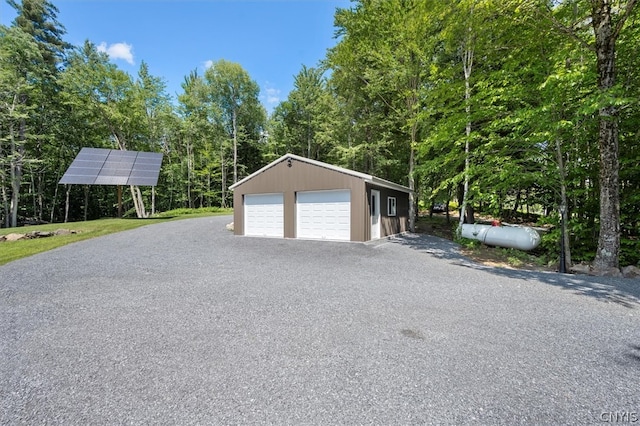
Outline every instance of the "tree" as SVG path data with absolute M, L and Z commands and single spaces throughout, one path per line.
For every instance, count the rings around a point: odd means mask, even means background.
M 259 92 L 259 86 L 253 81 L 245 70 L 238 64 L 223 60 L 219 60 L 206 70 L 204 77 L 209 89 L 209 95 L 212 103 L 218 106 L 221 114 L 222 123 L 230 137 L 232 141 L 233 169 L 233 183 L 238 182 L 238 172 L 239 164 L 245 164 L 249 158 L 239 159 L 239 146 L 257 142 L 259 138 L 259 133 L 266 119 L 264 109 L 261 105 L 258 98 Z
M 388 169 L 392 163 L 398 168 L 392 173 L 384 173 L 385 177 L 397 180 L 400 175 L 410 188 L 410 229 L 414 230 L 416 206 L 414 195 L 416 189 L 415 178 L 416 151 L 420 133 L 426 131 L 426 121 L 421 118 L 425 107 L 425 92 L 428 88 L 428 78 L 438 22 L 429 18 L 433 4 L 420 1 L 399 1 L 362 1 L 353 9 L 340 9 L 335 16 L 341 41 L 329 54 L 328 61 L 334 71 L 337 90 L 344 102 L 353 113 L 349 118 L 355 126 L 363 126 L 366 139 L 365 149 L 374 162 Z M 367 148 L 372 146 L 377 153 L 373 154 Z M 350 145 L 349 152 L 358 153 Z
M 598 89 L 601 96 L 608 98 L 599 109 L 600 183 L 600 229 L 597 254 L 593 266 L 600 271 L 619 267 L 620 235 L 619 158 L 619 107 L 616 103 L 615 96 L 612 92 L 616 84 L 616 43 L 628 17 L 635 6 L 637 0 L 627 0 L 625 8 L 614 13 L 611 0 L 591 0 L 591 16 L 595 39 L 595 49 L 598 77 Z
M 21 200 L 20 188 L 25 175 L 29 178 L 34 199 L 33 213 L 38 219 L 42 219 L 43 207 L 43 191 L 45 167 L 37 166 L 47 163 L 42 152 L 47 148 L 43 143 L 54 139 L 53 132 L 56 127 L 54 118 L 59 109 L 56 103 L 56 81 L 57 67 L 64 56 L 65 50 L 68 46 L 61 38 L 65 31 L 63 26 L 56 19 L 57 9 L 50 2 L 43 0 L 26 0 L 21 3 L 9 0 L 9 4 L 16 9 L 17 15 L 13 23 L 12 29 L 21 29 L 21 36 L 15 30 L 5 36 L 3 59 L 7 61 L 7 76 L 12 73 L 23 73 L 18 78 L 26 83 L 23 87 L 24 91 L 15 97 L 16 104 L 11 107 L 11 115 L 19 110 L 29 111 L 29 114 L 21 114 L 17 124 L 9 117 L 10 124 L 11 153 L 10 157 L 12 182 L 11 188 L 11 210 L 9 223 L 13 226 L 17 226 L 17 210 Z M 14 89 L 21 85 L 17 80 L 13 79 Z M 11 51 L 15 49 L 25 49 L 24 52 Z M 6 198 L 8 191 L 3 188 L 3 193 Z M 32 50 L 34 46 L 38 52 L 37 56 Z M 25 36 L 29 38 L 31 43 L 27 43 Z
M 149 115 L 154 104 L 160 104 L 165 98 L 158 83 L 152 84 L 153 80 L 146 72 L 146 67 L 142 67 L 141 74 L 147 81 L 141 81 L 137 86 L 129 75 L 110 63 L 106 54 L 98 51 L 92 43 L 86 42 L 81 50 L 73 52 L 69 58 L 69 64 L 61 78 L 65 89 L 65 102 L 77 109 L 82 108 L 91 112 L 93 120 L 103 128 L 107 129 L 103 141 L 104 145 L 114 144 L 119 150 L 140 149 L 149 149 L 149 137 L 151 133 Z M 138 186 L 130 186 L 131 197 L 137 216 L 141 218 L 147 215 L 141 191 Z
M 461 20 L 464 27 L 462 31 L 463 34 L 460 41 L 460 53 L 464 78 L 464 104 L 466 119 L 465 127 L 464 150 L 464 172 L 462 198 L 459 221 L 460 231 L 467 215 L 467 205 L 469 193 L 470 165 L 470 153 L 472 124 L 471 107 L 471 94 L 472 90 L 471 83 L 471 79 L 474 63 L 475 47 L 475 42 L 477 35 L 477 24 L 474 20 L 474 14 L 476 6 L 474 1 L 467 4 L 464 2 L 459 2 L 458 14 L 463 16 Z
M 42 59 L 42 65 L 47 67 L 50 73 L 54 73 L 58 65 L 63 61 L 66 50 L 71 48 L 71 45 L 62 39 L 66 31 L 64 27 L 57 19 L 57 15 L 59 11 L 55 5 L 47 0 L 22 0 L 21 4 L 15 0 L 7 0 L 7 3 L 13 7 L 18 13 L 12 25 L 19 27 L 32 36 L 40 51 Z
M 27 157 L 26 146 L 27 140 L 31 135 L 27 134 L 26 121 L 35 108 L 33 104 L 27 103 L 27 99 L 35 97 L 40 89 L 39 84 L 41 73 L 38 66 L 43 60 L 37 45 L 29 35 L 19 28 L 8 28 L 0 25 L 0 104 L 0 110 L 3 116 L 2 135 L 0 149 L 3 153 L 2 158 L 2 192 L 4 209 L 6 213 L 7 226 L 16 227 L 20 198 L 20 187 L 22 183 L 23 169 Z M 5 172 L 9 168 L 9 190 L 6 189 L 7 176 Z
M 619 124 L 620 132 L 620 182 L 621 242 L 620 265 L 640 265 L 640 135 L 637 131 L 640 127 L 640 72 L 640 57 L 639 53 L 640 39 L 640 11 L 636 6 L 618 40 L 616 49 L 617 59 L 616 66 L 618 71 L 616 75 L 617 85 L 626 104 L 620 108 Z
M 598 138 L 600 160 L 599 175 L 600 203 L 598 248 L 593 264 L 595 269 L 604 272 L 618 268 L 620 247 L 620 199 L 619 176 L 620 170 L 619 147 L 619 115 L 621 98 L 616 86 L 616 46 L 627 21 L 636 6 L 636 0 L 619 1 L 609 0 L 589 0 L 588 2 L 580 1 L 575 2 L 563 1 L 554 7 L 548 6 L 548 16 L 558 30 L 568 35 L 594 54 L 597 73 L 597 84 L 596 101 L 599 127 Z M 567 24 L 562 21 L 562 13 L 565 8 L 577 9 L 584 12 Z M 584 22 L 590 22 L 592 31 L 584 31 Z
M 226 201 L 227 171 L 225 162 L 227 145 L 227 136 L 221 123 L 219 107 L 212 103 L 209 94 L 209 90 L 203 78 L 194 71 L 186 77 L 182 85 L 184 91 L 179 97 L 179 109 L 182 119 L 181 146 L 179 152 L 183 154 L 175 161 L 181 161 L 186 169 L 186 182 L 187 202 L 189 207 L 194 207 L 196 198 L 200 200 L 200 205 L 219 205 L 226 208 Z M 214 189 L 213 181 L 218 183 Z
M 137 102 L 144 111 L 143 119 L 145 124 L 141 127 L 141 133 L 137 145 L 137 149 L 154 152 L 163 151 L 167 142 L 171 132 L 170 127 L 173 122 L 173 112 L 169 97 L 166 93 L 166 84 L 161 78 L 151 75 L 146 62 L 142 60 L 138 74 L 138 78 L 135 84 L 135 91 Z M 151 189 L 151 214 L 155 213 L 155 191 L 153 187 Z
M 145 132 L 145 140 L 137 147 L 153 151 L 161 150 L 167 132 L 165 120 L 169 116 L 173 114 L 172 108 L 169 97 L 166 93 L 166 83 L 160 78 L 150 74 L 148 66 L 146 62 L 142 61 L 139 69 L 138 76 L 135 86 L 136 97 L 138 98 L 138 102 L 143 109 L 145 124 L 143 128 Z
M 321 68 L 309 68 L 303 65 L 302 69 L 294 78 L 294 88 L 289 94 L 288 99 L 277 106 L 272 116 L 269 142 L 275 157 L 280 156 L 274 154 L 279 151 L 275 146 L 282 146 L 280 155 L 287 152 L 322 161 L 328 161 L 333 153 L 336 142 L 335 132 L 336 112 L 337 106 L 334 98 L 328 87 L 326 80 L 323 76 L 324 72 Z
M 380 176 L 392 180 L 400 179 L 404 181 L 407 175 L 404 167 L 394 177 L 384 168 L 390 164 L 405 163 L 392 154 L 391 145 L 393 132 L 389 129 L 396 126 L 389 117 L 391 106 L 386 96 L 391 91 L 384 82 L 379 65 L 375 43 L 385 38 L 378 32 L 385 28 L 385 22 L 378 19 L 368 7 L 373 2 L 360 2 L 350 9 L 338 9 L 335 16 L 336 32 L 341 41 L 328 52 L 326 62 L 331 71 L 330 86 L 335 93 L 341 112 L 340 116 L 341 120 L 340 127 L 344 135 L 341 139 L 343 144 L 336 149 L 339 164 L 364 172 Z

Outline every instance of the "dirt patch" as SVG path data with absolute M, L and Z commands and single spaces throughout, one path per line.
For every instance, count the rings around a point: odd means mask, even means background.
M 454 240 L 454 232 L 457 222 L 453 218 L 447 223 L 445 215 L 438 215 L 434 214 L 433 217 L 421 217 L 417 220 L 416 227 L 416 232 L 431 235 L 450 240 Z
M 468 249 L 463 246 L 460 251 L 463 255 L 477 262 L 488 266 L 505 268 L 522 270 L 543 271 L 549 271 L 547 272 L 557 271 L 557 267 L 553 266 L 554 267 L 539 264 L 534 260 L 528 260 L 525 258 L 520 257 L 516 258 L 502 252 L 496 248 L 483 245 L 472 249 Z

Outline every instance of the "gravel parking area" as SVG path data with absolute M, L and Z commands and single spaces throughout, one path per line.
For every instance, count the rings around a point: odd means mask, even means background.
M 211 217 L 156 224 L 67 246 L 0 266 L 0 424 L 174 424 L 600 424 L 623 418 L 640 423 L 640 281 L 506 270 L 484 267 L 459 256 L 453 243 L 433 237 L 411 235 L 388 242 L 368 244 L 237 237 L 224 228 L 232 217 Z

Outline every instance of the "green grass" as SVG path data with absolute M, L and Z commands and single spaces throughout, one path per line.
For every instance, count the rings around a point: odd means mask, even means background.
M 128 230 L 147 225 L 166 222 L 180 219 L 232 214 L 232 209 L 207 209 L 179 209 L 162 213 L 151 218 L 143 219 L 104 219 L 82 222 L 61 223 L 0 229 L 0 235 L 15 233 L 24 234 L 33 231 L 55 231 L 59 229 L 66 229 L 77 232 L 76 234 L 64 235 L 58 235 L 49 237 L 8 242 L 0 242 L 0 265 L 22 258 L 46 251 L 72 243 L 109 234 Z

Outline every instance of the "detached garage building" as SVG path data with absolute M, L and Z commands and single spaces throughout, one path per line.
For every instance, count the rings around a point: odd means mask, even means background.
M 273 162 L 230 187 L 234 192 L 234 231 L 236 235 L 354 241 L 365 242 L 408 231 L 409 205 L 409 188 L 373 176 L 290 154 L 286 154 Z

